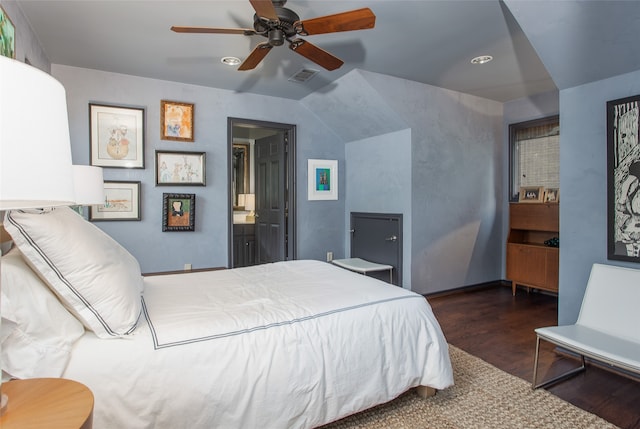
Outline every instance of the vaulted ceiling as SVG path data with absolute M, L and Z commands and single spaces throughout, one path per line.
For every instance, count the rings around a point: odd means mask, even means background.
M 284 6 L 295 11 L 302 20 L 367 7 L 377 16 L 374 29 L 305 36 L 306 40 L 342 59 L 345 65 L 334 71 L 328 71 L 284 46 L 275 47 L 254 70 L 241 71 L 221 63 L 221 57 L 234 56 L 243 60 L 264 37 L 238 34 L 180 34 L 170 31 L 171 25 L 252 29 L 254 10 L 248 0 L 171 1 L 167 0 L 16 0 L 30 23 L 51 63 L 61 64 L 298 100 L 322 88 L 355 68 L 411 80 L 499 101 L 507 101 L 640 69 L 640 55 L 638 39 L 640 3 L 635 1 L 533 0 L 372 0 L 364 1 L 290 0 Z M 287 80 L 302 69 L 318 70 L 318 74 L 303 84 Z M 469 60 L 480 55 L 491 55 L 495 59 L 487 64 L 473 65 Z

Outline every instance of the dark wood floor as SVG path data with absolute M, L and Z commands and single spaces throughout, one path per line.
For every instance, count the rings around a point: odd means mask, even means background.
M 510 287 L 498 286 L 446 295 L 427 297 L 449 343 L 482 359 L 507 372 L 531 382 L 535 349 L 535 327 L 557 325 L 557 297 L 518 289 L 516 296 L 512 296 Z M 622 428 L 640 429 L 640 382 L 588 364 L 587 371 L 547 389 L 557 396 Z M 557 353 L 551 344 L 542 341 L 538 377 L 546 379 L 578 365 L 576 360 Z

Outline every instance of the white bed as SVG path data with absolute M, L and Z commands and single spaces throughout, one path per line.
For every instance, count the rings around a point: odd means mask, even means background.
M 401 288 L 318 261 L 290 261 L 237 269 L 144 277 L 141 285 L 134 281 L 133 289 L 142 295 L 142 315 L 135 320 L 135 329 L 125 326 L 115 328 L 109 308 L 85 303 L 90 291 L 83 295 L 84 305 L 99 310 L 103 330 L 96 328 L 82 316 L 84 309 L 66 307 L 85 324 L 82 332 L 69 326 L 64 334 L 67 354 L 54 363 L 60 376 L 87 384 L 95 395 L 94 428 L 313 428 L 390 400 L 411 388 L 420 385 L 442 390 L 454 383 L 447 343 L 427 301 L 421 296 Z M 18 246 L 34 270 L 39 265 L 28 255 L 35 233 L 29 230 L 29 247 L 22 243 Z M 76 275 L 61 261 L 56 276 L 68 279 Z M 28 222 L 21 218 L 9 234 L 20 235 Z M 121 302 L 112 304 L 117 313 L 130 314 Z M 48 375 L 45 368 L 39 372 L 25 374 L 30 377 Z M 3 261 L 3 300 L 5 296 L 5 257 Z M 53 265 L 55 257 L 47 257 L 47 266 Z M 86 279 L 93 276 L 85 273 L 77 274 Z M 4 330 L 5 304 L 2 300 Z M 75 283 L 69 279 L 64 287 Z M 46 245 L 38 246 L 40 254 Z M 65 295 L 56 289 L 57 297 Z

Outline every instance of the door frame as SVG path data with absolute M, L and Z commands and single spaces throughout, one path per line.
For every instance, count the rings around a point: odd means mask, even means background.
M 285 260 L 292 260 L 297 259 L 296 233 L 297 228 L 296 203 L 296 184 L 297 180 L 296 157 L 296 125 L 232 117 L 228 117 L 227 124 L 228 135 L 227 142 L 227 166 L 228 172 L 226 185 L 228 213 L 228 267 L 233 268 L 233 199 L 231 191 L 232 175 L 232 161 L 233 131 L 234 127 L 243 126 L 250 128 L 262 128 L 273 129 L 287 132 L 288 137 L 285 166 L 285 199 L 286 209 L 285 220 L 286 224 Z

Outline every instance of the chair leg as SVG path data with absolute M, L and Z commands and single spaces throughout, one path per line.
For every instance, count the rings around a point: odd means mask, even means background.
M 534 367 L 532 383 L 532 389 L 536 389 L 542 387 L 546 387 L 556 383 L 564 380 L 570 377 L 586 370 L 585 361 L 584 355 L 580 355 L 581 359 L 581 366 L 568 371 L 555 377 L 551 379 L 537 384 L 537 375 L 539 352 L 540 338 L 541 337 L 537 336 L 536 343 L 536 349 L 534 361 Z

